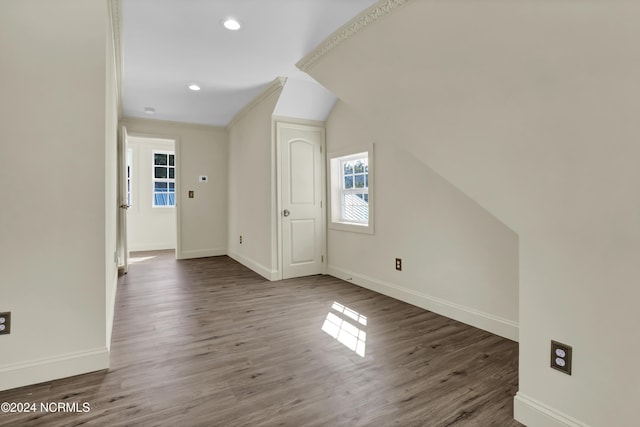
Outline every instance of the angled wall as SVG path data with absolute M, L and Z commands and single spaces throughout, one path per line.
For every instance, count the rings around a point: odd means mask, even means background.
M 633 184 L 639 182 L 640 134 L 636 116 L 640 108 L 640 54 L 634 41 L 640 39 L 640 6 L 634 2 L 580 2 L 500 1 L 456 2 L 391 0 L 382 2 L 343 28 L 299 65 L 352 108 L 381 140 L 393 141 L 471 197 L 519 235 L 519 277 L 520 388 L 516 400 L 516 418 L 528 425 L 635 425 L 635 404 L 640 398 L 640 374 L 632 368 L 640 355 L 640 342 L 634 339 L 640 315 L 635 303 L 640 297 L 640 269 L 640 194 Z M 570 377 L 549 368 L 549 351 L 552 338 L 573 346 L 573 373 Z
M 228 164 L 229 170 L 228 255 L 269 280 L 278 279 L 277 250 L 276 177 L 275 147 L 272 136 L 272 116 L 282 90 L 284 80 L 276 79 L 265 91 L 239 112 L 228 126 L 229 138 L 229 151 Z
M 340 100 L 327 121 L 327 150 L 329 154 L 375 141 L 375 185 L 372 190 L 375 196 L 375 234 L 367 234 L 331 229 L 328 234 L 329 273 L 355 283 L 514 340 L 518 341 L 518 236 L 472 200 L 392 141 L 382 139 Z M 397 256 L 403 260 L 403 271 L 396 271 L 394 261 Z

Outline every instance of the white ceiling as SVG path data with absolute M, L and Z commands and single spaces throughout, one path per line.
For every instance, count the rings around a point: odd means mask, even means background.
M 278 76 L 313 82 L 311 78 L 297 69 L 294 64 L 342 25 L 372 4 L 376 0 L 122 0 L 123 72 L 123 112 L 125 116 L 139 117 L 223 126 L 227 124 L 237 112 L 257 95 Z M 227 17 L 234 17 L 244 26 L 238 31 L 228 31 L 220 22 Z M 203 88 L 196 93 L 186 88 L 190 83 L 197 83 Z M 144 112 L 145 107 L 155 108 L 156 113 L 150 116 Z

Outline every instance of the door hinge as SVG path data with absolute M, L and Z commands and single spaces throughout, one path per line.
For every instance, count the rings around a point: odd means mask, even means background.
M 323 202 L 321 200 L 320 202 L 320 208 L 324 207 L 323 206 Z
M 324 152 L 323 151 L 322 145 L 320 145 L 320 153 Z
M 324 257 L 322 254 L 321 258 L 321 262 L 324 262 Z

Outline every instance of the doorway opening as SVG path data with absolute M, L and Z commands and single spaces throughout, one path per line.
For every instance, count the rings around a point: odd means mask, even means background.
M 128 135 L 126 143 L 127 152 L 125 173 L 126 185 L 126 196 L 129 207 L 127 211 L 127 228 L 126 235 L 128 251 L 134 252 L 164 250 L 177 248 L 177 221 L 176 204 L 177 174 L 176 141 L 172 139 L 132 135 Z

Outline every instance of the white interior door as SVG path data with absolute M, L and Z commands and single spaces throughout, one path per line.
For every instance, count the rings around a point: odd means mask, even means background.
M 123 127 L 118 146 L 118 168 L 119 184 L 118 189 L 119 211 L 118 244 L 118 267 L 124 270 L 124 274 L 128 272 L 129 252 L 127 238 L 127 211 L 129 207 L 128 193 L 128 185 L 130 185 L 128 163 L 128 136 L 126 128 Z
M 317 127 L 285 123 L 278 123 L 276 130 L 279 143 L 281 182 L 281 208 L 280 213 L 281 223 L 282 271 L 284 279 L 323 273 L 325 231 L 323 209 L 323 158 L 322 148 L 324 141 L 324 129 Z

